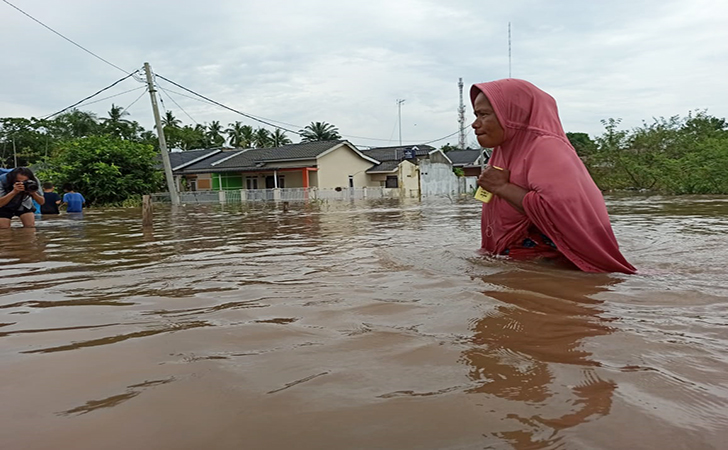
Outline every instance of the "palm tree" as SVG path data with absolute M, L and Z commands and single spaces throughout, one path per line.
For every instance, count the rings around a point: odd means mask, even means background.
M 108 118 L 103 118 L 104 128 L 107 132 L 116 137 L 129 139 L 133 138 L 136 130 L 134 128 L 131 121 L 124 119 L 124 117 L 129 115 L 129 113 L 125 111 L 125 109 L 112 103 L 111 108 L 108 112 Z
M 324 122 L 312 122 L 300 131 L 302 139 L 302 142 L 323 141 L 336 140 L 341 138 L 337 128 L 331 124 Z
M 207 136 L 209 144 L 216 147 L 224 145 L 225 139 L 222 134 L 223 133 L 222 126 L 219 121 L 212 121 L 207 128 Z
M 254 131 L 251 125 L 243 125 L 241 122 L 237 121 L 234 123 L 229 124 L 229 128 L 225 130 L 228 136 L 230 145 L 237 148 L 251 148 L 254 135 Z
M 286 136 L 285 132 L 278 128 L 277 127 L 271 135 L 272 147 L 280 147 L 284 145 L 290 144 L 293 142 Z
M 77 109 L 73 109 L 68 112 L 61 114 L 56 119 L 56 123 L 58 124 L 60 134 L 73 138 L 85 137 L 97 133 L 99 129 L 99 125 L 95 114 Z
M 253 142 L 256 148 L 263 148 L 270 147 L 272 143 L 271 134 L 267 129 L 259 128 L 255 130 L 253 138 Z
M 164 127 L 177 128 L 179 128 L 181 124 L 181 120 L 177 119 L 174 115 L 172 111 L 168 110 L 165 113 L 164 117 L 162 119 L 162 123 Z

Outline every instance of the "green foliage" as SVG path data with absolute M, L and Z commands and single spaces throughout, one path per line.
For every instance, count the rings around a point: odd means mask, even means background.
M 439 148 L 441 150 L 446 153 L 450 151 L 456 150 L 460 150 L 459 147 L 449 144 L 451 143 L 447 143 Z
M 337 140 L 341 138 L 337 128 L 333 125 L 326 122 L 312 122 L 300 131 L 302 139 L 302 142 L 323 141 Z
M 464 177 L 465 175 L 464 169 L 459 167 L 455 167 L 454 169 L 453 167 L 453 173 L 458 177 Z
M 163 187 L 163 174 L 155 167 L 157 163 L 157 154 L 153 147 L 108 136 L 93 136 L 74 140 L 64 143 L 53 158 L 48 161 L 47 168 L 39 170 L 39 177 L 44 181 L 50 181 L 60 187 L 65 183 L 73 183 L 77 192 L 81 192 L 90 204 L 99 205 L 121 204 L 131 198 L 155 192 Z
M 620 119 L 610 119 L 603 122 L 606 132 L 596 139 L 596 147 L 580 155 L 600 188 L 607 190 L 623 189 L 651 190 L 674 194 L 728 194 L 728 125 L 725 120 L 710 116 L 704 111 L 699 111 L 682 118 L 678 116 L 657 119 L 631 131 L 617 130 Z
M 567 132 L 566 135 L 568 139 L 576 151 L 579 156 L 583 159 L 589 158 L 591 156 L 596 152 L 597 148 L 597 144 L 591 139 L 587 133 Z

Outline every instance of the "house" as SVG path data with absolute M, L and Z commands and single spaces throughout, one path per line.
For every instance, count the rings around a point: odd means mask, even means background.
M 359 188 L 369 186 L 372 181 L 365 171 L 380 162 L 362 153 L 352 144 L 344 140 L 335 141 L 318 141 L 286 145 L 277 148 L 192 150 L 184 153 L 196 153 L 192 156 L 178 159 L 172 163 L 174 176 L 185 180 L 190 190 L 223 190 L 291 188 Z
M 481 160 L 484 156 L 486 164 L 488 159 L 487 155 L 481 150 L 468 148 L 463 150 L 455 150 L 447 152 L 446 154 L 451 161 L 454 168 L 463 168 L 464 176 L 469 177 L 474 176 L 476 177 L 480 175 L 482 169 Z
M 463 176 L 459 178 L 459 192 L 463 193 L 472 192 L 477 188 L 477 180 L 482 170 L 482 166 L 488 161 L 487 153 L 481 150 L 468 148 L 463 150 L 454 150 L 447 153 L 448 158 L 453 162 L 453 168 L 459 168 L 463 170 Z M 482 158 L 486 160 L 482 164 Z
M 452 170 L 452 162 L 443 151 L 424 144 L 416 146 L 381 147 L 361 151 L 368 156 L 381 162 L 366 171 L 372 178 L 372 184 L 379 182 L 382 186 L 392 188 L 400 188 L 405 196 L 451 195 L 458 192 L 458 180 Z

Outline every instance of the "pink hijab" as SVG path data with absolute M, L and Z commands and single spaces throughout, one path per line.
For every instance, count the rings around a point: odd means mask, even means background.
M 525 215 L 497 196 L 482 207 L 482 248 L 494 254 L 500 254 L 512 244 L 526 237 L 532 224 L 553 241 L 560 252 L 583 271 L 635 273 L 636 269 L 628 263 L 621 253 L 611 227 L 603 196 L 569 142 L 561 125 L 555 100 L 548 94 L 526 81 L 515 79 L 506 79 L 473 85 L 470 94 L 472 103 L 481 91 L 488 98 L 505 133 L 505 141 L 494 150 L 489 164 L 510 170 L 510 182 L 529 190 L 523 201 Z

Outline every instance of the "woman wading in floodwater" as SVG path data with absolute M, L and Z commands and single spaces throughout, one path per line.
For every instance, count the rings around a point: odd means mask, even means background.
M 492 82 L 473 85 L 470 94 L 476 118 L 472 125 L 481 147 L 494 149 L 488 165 L 479 178 L 478 185 L 494 195 L 492 201 L 483 205 L 481 226 L 483 250 L 496 255 L 507 255 L 515 259 L 543 258 L 567 261 L 588 272 L 612 272 L 635 273 L 636 269 L 628 263 L 619 250 L 602 195 L 568 140 L 560 122 L 555 99 L 525 80 L 505 79 Z

